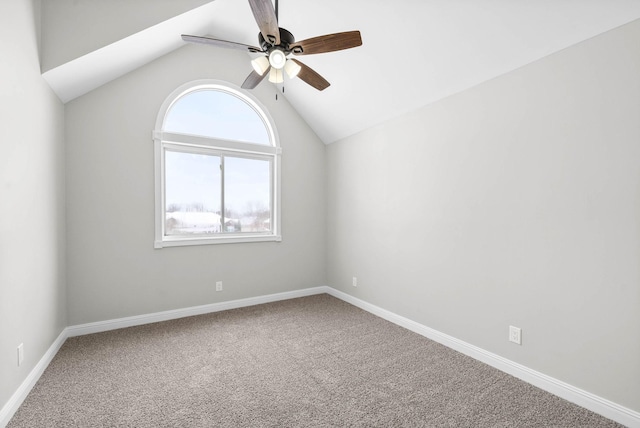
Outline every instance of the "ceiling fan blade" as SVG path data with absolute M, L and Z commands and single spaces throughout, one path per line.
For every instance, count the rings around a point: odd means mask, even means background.
M 252 46 L 239 43 L 222 40 L 209 37 L 202 36 L 184 35 L 181 36 L 184 41 L 194 43 L 207 44 L 221 47 L 226 48 L 237 49 L 247 51 L 253 53 L 259 52 L 263 52 L 262 49 Z
M 301 67 L 301 69 L 298 74 L 297 77 L 316 89 L 320 91 L 325 89 L 330 86 L 330 83 L 320 75 L 308 66 L 295 59 L 290 59 Z
M 256 87 L 256 86 L 270 73 L 266 72 L 262 75 L 259 74 L 254 71 L 252 71 L 245 80 L 241 86 L 242 88 L 247 89 L 252 89 Z
M 360 46 L 362 45 L 362 41 L 360 31 L 354 31 L 344 32 L 325 35 L 312 38 L 296 42 L 290 45 L 290 49 L 294 54 L 299 55 L 317 54 L 342 50 Z
M 271 0 L 249 0 L 250 6 L 261 33 L 265 40 L 274 45 L 280 45 L 280 32 L 276 14 Z

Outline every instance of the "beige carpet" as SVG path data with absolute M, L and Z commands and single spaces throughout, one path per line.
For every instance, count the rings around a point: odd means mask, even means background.
M 430 427 L 611 427 L 619 425 L 472 359 L 327 295 L 320 295 L 68 339 L 10 423 L 9 427 Z

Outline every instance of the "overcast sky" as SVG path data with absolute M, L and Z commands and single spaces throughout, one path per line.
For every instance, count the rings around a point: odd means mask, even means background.
M 260 117 L 247 103 L 236 97 L 227 93 L 210 90 L 204 90 L 191 93 L 178 100 L 170 109 L 165 120 L 163 129 L 167 131 L 264 144 L 269 144 L 269 136 L 265 125 Z M 220 211 L 221 187 L 221 157 L 171 151 L 166 151 L 165 156 L 166 204 L 179 204 L 202 203 L 207 210 Z M 269 206 L 270 163 L 268 161 L 233 157 L 225 157 L 225 208 L 241 212 L 245 210 L 248 203 L 261 204 L 265 207 Z

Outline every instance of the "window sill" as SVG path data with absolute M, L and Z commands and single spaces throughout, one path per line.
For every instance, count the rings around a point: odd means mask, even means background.
M 229 236 L 212 238 L 210 237 L 202 238 L 204 237 L 168 237 L 161 241 L 156 240 L 154 244 L 154 248 L 159 249 L 167 247 L 203 245 L 228 244 L 239 243 L 268 242 L 278 242 L 282 241 L 282 237 L 279 235 L 244 235 L 242 236 Z

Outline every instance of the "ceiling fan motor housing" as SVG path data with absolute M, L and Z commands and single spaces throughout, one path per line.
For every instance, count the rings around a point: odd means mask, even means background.
M 287 30 L 283 28 L 279 28 L 280 36 L 280 45 L 273 45 L 268 41 L 264 39 L 262 33 L 258 33 L 258 38 L 260 47 L 267 53 L 277 47 L 284 51 L 288 55 L 291 51 L 289 48 L 290 44 L 294 43 L 295 39 L 292 33 Z

